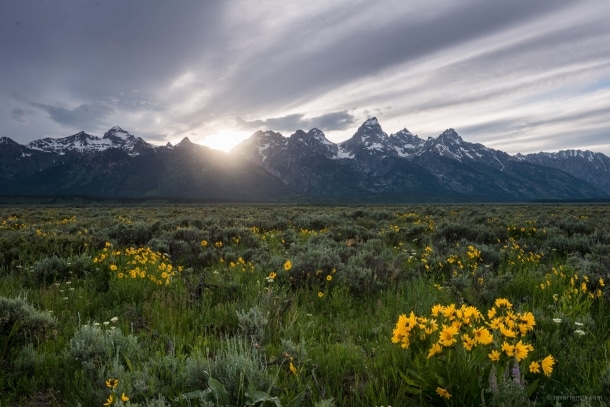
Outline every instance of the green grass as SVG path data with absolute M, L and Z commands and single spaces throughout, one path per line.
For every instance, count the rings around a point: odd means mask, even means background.
M 487 404 L 530 402 L 534 405 L 572 405 L 569 396 L 594 396 L 593 405 L 610 402 L 610 349 L 608 291 L 604 283 L 610 279 L 610 206 L 504 206 L 474 206 L 344 207 L 274 206 L 20 207 L 0 208 L 0 298 L 24 298 L 37 311 L 52 312 L 54 326 L 38 331 L 34 314 L 27 310 L 15 318 L 0 319 L 4 357 L 0 374 L 0 405 L 103 405 L 111 394 L 129 396 L 129 405 L 230 405 L 310 405 L 371 406 L 480 404 L 482 390 Z M 502 380 L 508 357 L 495 362 L 500 378 L 499 391 L 488 391 L 491 362 L 482 348 L 476 353 L 463 350 L 460 341 L 441 355 L 427 359 L 428 347 L 415 336 L 407 350 L 390 341 L 400 314 L 429 316 L 433 304 L 474 305 L 485 315 L 497 297 L 508 298 L 517 312 L 533 312 L 537 321 L 534 331 L 523 338 L 535 348 L 521 364 L 523 388 Z M 173 268 L 182 270 L 167 284 L 158 285 L 146 278 L 162 275 L 161 262 L 149 259 L 166 253 Z M 527 365 L 550 354 L 557 360 L 550 376 L 528 372 Z M 128 248 L 140 249 L 140 266 L 147 277 L 132 279 L 125 277 L 135 266 L 124 253 Z M 73 357 L 84 346 L 101 356 Z M 453 395 L 446 401 L 435 392 L 439 386 Z M 104 382 L 111 377 L 120 381 L 113 391 Z M 293 263 L 288 271 L 283 267 L 287 259 Z

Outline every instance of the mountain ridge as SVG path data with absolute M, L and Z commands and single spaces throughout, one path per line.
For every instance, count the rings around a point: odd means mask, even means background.
M 518 154 L 513 156 L 477 143 L 466 142 L 454 129 L 449 128 L 436 137 L 422 139 L 405 128 L 393 134 L 385 133 L 376 117 L 371 117 L 360 126 L 351 138 L 334 144 L 317 127 L 308 131 L 298 130 L 289 136 L 270 130 L 258 130 L 227 153 L 196 144 L 186 137 L 176 145 L 155 146 L 117 126 L 111 128 L 100 138 L 82 131 L 64 138 L 43 138 L 22 146 L 7 137 L 0 138 L 0 195 L 69 195 L 88 194 L 117 197 L 169 197 L 271 202 L 332 200 L 336 202 L 423 201 L 508 201 L 602 199 L 610 198 L 610 158 L 601 153 L 577 150 L 565 150 L 555 153 Z

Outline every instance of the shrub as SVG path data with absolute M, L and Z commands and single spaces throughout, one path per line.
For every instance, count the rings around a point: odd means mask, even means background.
M 233 403 L 242 406 L 246 391 L 251 390 L 262 390 L 268 392 L 272 384 L 272 380 L 268 374 L 266 367 L 266 361 L 263 354 L 262 355 L 251 340 L 238 337 L 225 339 L 222 347 L 219 352 L 210 364 L 210 375 L 222 383 L 229 395 Z
M 0 350 L 2 353 L 3 365 L 10 366 L 14 363 L 13 358 L 19 354 L 21 348 L 29 344 L 40 344 L 45 338 L 47 333 L 56 326 L 57 321 L 49 312 L 39 311 L 27 302 L 25 298 L 21 297 L 10 299 L 11 298 L 0 297 Z
M 43 259 L 40 261 L 35 263 L 32 270 L 32 277 L 35 284 L 45 286 L 54 283 L 54 282 L 64 280 L 68 278 L 70 269 L 66 260 L 56 256 Z

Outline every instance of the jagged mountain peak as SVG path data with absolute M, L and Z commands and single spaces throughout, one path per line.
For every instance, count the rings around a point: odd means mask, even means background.
M 17 145 L 19 144 L 10 138 L 5 136 L 2 137 L 0 137 L 0 144 Z
M 338 158 L 353 158 L 364 155 L 392 155 L 396 153 L 391 143 L 388 135 L 382 129 L 377 119 L 374 117 L 368 119 L 362 124 L 351 138 L 339 144 L 339 151 Z
M 444 141 L 447 140 L 462 142 L 463 140 L 453 128 L 451 128 L 444 131 L 440 134 L 438 138 Z
M 176 146 L 184 147 L 186 146 L 190 146 L 194 144 L 191 141 L 188 137 L 184 137 Z
M 105 133 L 103 137 L 105 139 L 109 139 L 113 140 L 122 139 L 122 140 L 135 138 L 135 136 L 134 136 L 120 127 L 118 126 L 114 126 Z

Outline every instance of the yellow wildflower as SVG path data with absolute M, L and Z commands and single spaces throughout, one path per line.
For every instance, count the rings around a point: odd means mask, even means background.
M 553 370 L 553 365 L 555 364 L 555 360 L 552 355 L 549 355 L 541 361 L 541 363 L 543 371 L 546 376 L 550 376 Z
M 529 371 L 532 373 L 540 373 L 540 364 L 536 361 L 532 361 L 529 366 Z
M 114 395 L 112 394 L 110 394 L 108 398 L 104 404 L 102 405 L 107 406 L 109 406 L 113 404 L 114 402 Z
M 437 387 L 436 392 L 438 395 L 446 399 L 449 399 L 451 396 L 451 394 L 445 389 L 441 387 Z
M 462 336 L 462 344 L 465 350 L 466 349 L 468 351 L 472 350 L 472 348 L 476 345 L 477 341 L 473 338 L 467 335 L 469 334 L 465 334 L 463 335 Z
M 448 326 L 444 325 L 439 337 L 439 343 L 444 346 L 447 347 L 451 346 L 456 343 L 456 339 L 453 337 L 458 334 L 458 330 L 453 324 L 452 326 Z
M 428 353 L 427 357 L 428 359 L 437 354 L 443 353 L 442 352 L 442 348 L 439 343 L 434 343 Z
M 502 352 L 503 351 L 508 355 L 506 356 L 512 357 L 514 354 L 514 345 L 511 345 L 505 341 L 502 345 L 501 348 Z
M 125 402 L 129 401 L 129 397 L 125 395 L 124 391 L 121 395 L 121 401 Z
M 481 327 L 474 330 L 474 339 L 479 343 L 483 345 L 487 345 L 492 343 L 493 341 L 493 336 L 489 331 L 489 330 L 483 327 Z
M 286 262 L 284 264 L 284 270 L 286 271 L 290 271 L 292 267 L 292 262 L 290 260 L 286 260 Z
M 499 308 L 500 308 L 504 307 L 508 309 L 512 308 L 512 304 L 510 303 L 508 299 L 504 298 L 499 298 L 495 300 L 495 306 Z
M 119 380 L 115 378 L 111 378 L 107 380 L 106 379 L 105 385 L 106 383 L 106 387 L 113 389 L 114 389 L 118 386 Z
M 496 350 L 492 350 L 488 355 L 488 358 L 492 361 L 498 361 L 500 358 L 500 352 Z
M 529 345 L 523 344 L 521 340 L 514 345 L 514 355 L 518 363 L 522 360 L 527 357 L 527 355 L 530 350 L 531 345 Z

